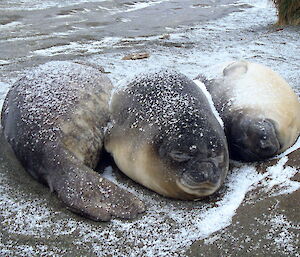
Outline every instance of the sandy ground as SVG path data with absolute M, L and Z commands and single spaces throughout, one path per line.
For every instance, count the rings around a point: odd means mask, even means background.
M 22 168 L 1 135 L 0 170 L 0 255 L 5 256 L 220 256 L 300 256 L 300 217 L 299 213 L 300 189 L 300 150 L 296 150 L 287 156 L 258 164 L 251 164 L 232 163 L 228 178 L 221 192 L 205 201 L 197 202 L 176 201 L 164 198 L 134 183 L 119 172 L 113 164 L 109 163 L 98 168 L 104 175 L 137 195 L 145 201 L 148 211 L 133 221 L 114 220 L 109 223 L 98 223 L 87 220 L 69 212 L 47 188 L 33 180 Z M 160 67 L 174 68 L 193 78 L 199 73 L 212 75 L 216 64 L 236 59 L 244 59 L 261 63 L 271 67 L 285 78 L 299 95 L 300 91 L 300 47 L 299 36 L 300 28 L 278 28 L 273 26 L 276 20 L 274 8 L 264 0 L 246 0 L 242 1 L 204 1 L 203 5 L 198 7 L 196 15 L 190 9 L 197 1 L 187 1 L 188 5 L 177 2 L 162 1 L 145 8 L 136 8 L 125 15 L 124 12 L 111 13 L 126 22 L 131 22 L 132 31 L 126 35 L 122 24 L 110 23 L 110 18 L 105 16 L 110 27 L 105 32 L 105 37 L 97 38 L 100 28 L 92 34 L 94 38 L 82 40 L 82 34 L 89 34 L 83 29 L 69 31 L 67 36 L 56 38 L 52 32 L 42 34 L 37 32 L 38 26 L 30 15 L 45 11 L 36 4 L 33 9 L 24 12 L 23 24 L 2 27 L 7 29 L 0 41 L 1 54 L 5 52 L 0 59 L 0 105 L 8 89 L 16 78 L 35 65 L 49 60 L 66 59 L 81 59 L 103 65 L 109 76 L 115 84 L 137 73 Z M 158 7 L 161 14 L 167 13 L 174 20 L 170 23 L 167 18 L 158 24 L 154 22 L 145 27 L 146 20 L 142 21 L 146 14 L 152 17 Z M 127 54 L 142 51 L 149 52 L 150 58 L 133 61 L 125 61 L 121 58 Z M 112 10 L 123 10 L 123 6 L 109 6 L 109 1 L 102 1 Z M 73 15 L 88 15 L 79 8 Z M 57 15 L 57 10 L 50 5 L 53 16 Z M 90 1 L 88 5 L 92 8 L 97 1 Z M 74 7 L 61 7 L 66 12 Z M 27 23 L 26 33 L 21 29 Z M 71 11 L 70 24 L 74 25 Z M 188 13 L 183 20 L 181 13 Z M 91 22 L 94 16 L 85 19 Z

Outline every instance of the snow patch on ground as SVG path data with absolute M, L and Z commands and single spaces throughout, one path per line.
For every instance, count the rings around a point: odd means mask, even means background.
M 78 42 L 71 42 L 67 45 L 55 46 L 48 48 L 34 51 L 35 56 L 36 55 L 45 56 L 53 56 L 63 54 L 78 54 L 82 53 L 89 54 L 95 54 L 103 52 L 103 48 L 108 47 L 109 47 L 113 48 L 117 43 L 121 41 L 121 39 L 117 37 L 105 37 L 103 40 L 99 41 L 95 41 L 86 43 Z
M 274 190 L 275 188 L 275 192 L 271 195 L 275 196 L 285 194 L 290 194 L 295 191 L 299 189 L 300 189 L 300 182 L 289 180 L 295 175 L 299 172 L 297 169 L 289 166 L 285 166 L 286 162 L 288 161 L 288 157 L 285 156 L 280 159 L 276 165 L 267 168 L 267 172 L 263 175 L 266 179 L 263 184 L 265 192 L 269 192 Z
M 7 2 L 9 7 L 4 6 L 2 7 L 6 10 L 35 10 L 51 8 L 56 7 L 64 7 L 71 6 L 71 5 L 84 3 L 91 2 L 103 2 L 107 0 L 74 0 L 62 1 L 62 3 L 58 5 L 57 1 L 53 1 L 49 0 L 45 2 L 42 2 L 38 0 L 25 0 L 21 1 L 15 0 L 8 0 Z
M 245 166 L 239 169 L 235 169 L 231 175 L 229 176 L 227 184 L 228 186 L 227 192 L 221 200 L 217 202 L 217 207 L 213 207 L 202 213 L 201 213 L 197 219 L 198 223 L 197 222 L 198 234 L 200 230 L 201 231 L 198 239 L 206 238 L 211 235 L 211 234 L 228 226 L 231 224 L 232 218 L 235 214 L 237 209 L 240 205 L 251 187 L 260 180 L 260 175 L 256 171 L 254 167 L 250 166 Z
M 292 256 L 299 257 L 300 255 L 299 248 L 296 246 L 299 246 L 299 240 L 295 238 L 294 234 L 290 232 L 291 229 L 300 230 L 300 225 L 295 225 L 288 221 L 286 217 L 282 214 L 280 215 L 276 215 L 270 218 L 269 222 L 271 226 L 271 228 L 268 234 L 267 235 L 267 239 L 274 240 L 274 245 L 276 249 L 280 251 L 284 249 L 286 255 L 288 256 Z M 276 232 L 280 231 L 280 233 L 276 233 Z
M 130 12 L 142 9 L 155 5 L 160 4 L 160 3 L 170 1 L 168 0 L 164 0 L 160 1 L 151 1 L 135 3 L 134 5 L 127 5 L 131 7 L 124 11 L 125 12 Z
M 278 159 L 288 155 L 289 154 L 295 151 L 300 148 L 300 135 L 297 140 L 294 144 L 294 145 L 287 149 L 286 151 L 275 157 L 274 158 Z

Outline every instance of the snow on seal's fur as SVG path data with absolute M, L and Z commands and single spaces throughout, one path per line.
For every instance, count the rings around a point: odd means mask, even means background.
M 209 236 L 208 240 L 218 236 L 222 233 L 211 235 L 211 233 L 228 225 L 236 211 L 237 203 L 247 194 L 243 204 L 253 204 L 248 202 L 249 191 L 254 190 L 255 201 L 264 193 L 270 194 L 283 193 L 287 189 L 295 190 L 294 183 L 299 186 L 300 182 L 292 181 L 292 177 L 296 170 L 286 176 L 280 171 L 282 167 L 281 163 L 268 170 L 268 176 L 262 177 L 252 166 L 243 166 L 229 175 L 227 184 L 228 190 L 223 197 L 216 199 L 216 203 L 193 203 L 193 208 L 186 208 L 176 202 L 170 201 L 163 198 L 156 199 L 145 191 L 142 195 L 148 206 L 148 211 L 136 221 L 129 222 L 116 220 L 109 224 L 104 225 L 92 223 L 82 220 L 56 209 L 44 199 L 36 198 L 31 195 L 22 195 L 12 184 L 7 174 L 0 174 L 0 210 L 4 232 L 20 235 L 24 239 L 17 244 L 15 240 L 5 240 L 4 235 L 0 235 L 0 251 L 2 255 L 46 255 L 68 255 L 68 249 L 59 246 L 46 245 L 44 241 L 51 242 L 55 238 L 61 240 L 72 238 L 72 244 L 79 249 L 88 246 L 90 255 L 101 256 L 109 255 L 122 256 L 126 254 L 130 256 L 154 255 L 159 256 L 184 256 L 187 248 L 196 240 Z M 169 52 L 167 47 L 162 47 L 162 52 L 156 51 L 149 59 L 124 64 L 119 53 L 108 54 L 90 57 L 111 68 L 112 74 L 122 74 L 111 79 L 117 81 L 131 73 L 136 72 L 138 67 L 148 68 L 160 65 L 179 68 L 181 72 L 193 78 L 197 75 L 195 71 L 201 61 L 200 67 L 204 69 L 203 73 L 207 74 L 211 69 L 212 64 L 226 60 L 238 59 L 242 58 L 258 60 L 266 64 L 273 65 L 277 71 L 281 71 L 294 86 L 299 94 L 298 84 L 299 79 L 297 67 L 299 58 L 294 52 L 298 48 L 293 47 L 297 32 L 288 28 L 281 31 L 273 31 L 270 26 L 276 21 L 275 10 L 267 0 L 246 0 L 241 2 L 257 6 L 242 12 L 237 12 L 227 17 L 200 25 L 189 33 L 184 33 L 183 36 L 196 43 L 194 49 L 188 48 L 172 48 Z M 266 231 L 268 240 L 274 242 L 275 250 L 274 254 L 285 256 L 299 256 L 298 245 L 299 241 L 289 228 L 299 231 L 299 226 L 289 221 L 288 217 L 279 215 L 271 217 L 265 221 L 271 224 L 272 230 Z M 212 207 L 218 220 L 206 227 L 200 227 L 205 219 L 209 220 Z M 271 180 L 273 185 L 269 192 L 263 192 L 260 182 L 267 186 Z M 232 197 L 239 195 L 239 200 L 223 201 L 230 193 Z M 286 183 L 283 187 L 277 189 L 274 182 L 282 180 Z M 236 39 L 237 31 L 242 32 L 244 38 Z M 141 189 L 131 186 L 131 190 L 136 190 L 137 194 L 141 195 Z M 177 34 L 173 34 L 170 39 L 175 39 Z M 31 238 L 35 245 L 28 243 Z M 239 181 L 243 186 L 243 191 L 239 186 Z M 194 222 L 198 215 L 202 215 L 198 220 Z M 286 44 L 284 38 L 290 39 Z M 225 209 L 226 216 L 221 215 Z M 236 183 L 229 184 L 234 181 L 236 175 Z M 278 177 L 272 182 L 273 177 Z M 223 37 L 226 32 L 227 38 Z M 240 247 L 246 246 L 241 243 Z M 295 248 L 294 252 L 289 249 Z M 211 43 L 210 47 L 207 42 Z
M 197 80 L 194 80 L 194 84 L 195 82 L 200 88 L 205 95 L 208 101 L 215 116 L 222 127 L 224 128 L 224 124 L 223 121 L 220 116 L 219 113 L 215 107 L 214 103 L 210 94 L 206 88 L 205 84 L 199 80 L 195 79 Z

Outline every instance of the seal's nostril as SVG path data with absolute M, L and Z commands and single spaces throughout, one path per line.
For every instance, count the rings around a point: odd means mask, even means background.
M 183 179 L 188 182 L 186 183 L 193 184 L 197 184 L 208 181 L 212 181 L 212 183 L 215 179 L 215 174 L 216 174 L 215 170 L 216 168 L 214 164 L 210 162 L 203 162 L 196 168 L 198 169 L 193 169 L 186 171 L 183 175 Z
M 262 151 L 271 155 L 275 153 L 278 149 L 278 147 L 274 144 L 268 140 L 261 139 L 259 143 L 259 146 L 261 150 L 264 150 Z
M 261 149 L 265 149 L 268 148 L 270 144 L 264 139 L 261 139 L 259 142 L 259 146 Z

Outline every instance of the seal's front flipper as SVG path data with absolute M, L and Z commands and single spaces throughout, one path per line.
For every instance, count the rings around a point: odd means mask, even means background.
M 92 170 L 85 166 L 80 166 L 74 165 L 71 170 L 61 177 L 60 175 L 57 180 L 51 179 L 51 183 L 54 189 L 58 194 L 59 198 L 67 205 L 70 210 L 81 215 L 96 221 L 108 221 L 113 217 L 128 219 L 134 218 L 140 213 L 144 212 L 145 208 L 143 202 L 137 198 L 137 197 L 125 190 L 120 188 L 110 181 L 102 177 Z

